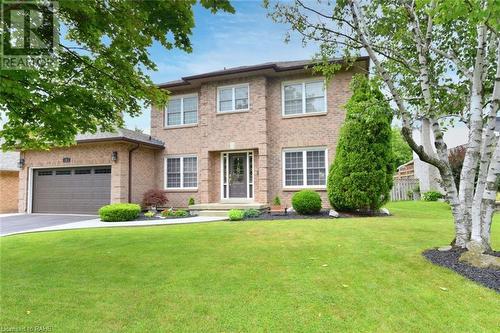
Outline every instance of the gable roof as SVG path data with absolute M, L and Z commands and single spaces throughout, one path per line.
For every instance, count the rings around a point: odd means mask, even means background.
M 123 128 L 119 128 L 114 132 L 101 132 L 81 134 L 77 135 L 75 139 L 77 143 L 101 142 L 102 141 L 125 141 L 140 144 L 146 145 L 155 148 L 164 148 L 164 142 L 161 141 L 155 138 L 150 135 L 146 134 L 136 131 Z
M 257 71 L 268 70 L 275 73 L 296 70 L 301 70 L 306 69 L 307 66 L 312 66 L 319 63 L 309 60 L 288 61 L 276 62 L 268 62 L 255 65 L 234 67 L 200 74 L 183 77 L 181 79 L 158 84 L 158 88 L 167 88 L 191 85 L 192 81 L 202 79 L 204 79 L 233 74 L 244 74 Z M 343 58 L 338 58 L 330 60 L 331 63 L 342 63 L 346 60 Z M 356 61 L 368 61 L 369 57 L 364 56 L 356 58 Z

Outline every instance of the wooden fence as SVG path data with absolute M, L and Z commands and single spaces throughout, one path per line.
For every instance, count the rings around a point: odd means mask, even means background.
M 415 197 L 415 193 L 414 192 L 417 187 L 418 189 L 419 183 L 418 179 L 410 177 L 405 177 L 403 178 L 394 178 L 394 182 L 393 187 L 390 193 L 391 201 L 414 200 L 420 199 Z M 411 196 L 409 195 L 409 191 L 414 194 Z

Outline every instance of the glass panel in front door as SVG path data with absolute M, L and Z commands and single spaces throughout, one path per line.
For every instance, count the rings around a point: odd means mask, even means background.
M 246 162 L 247 157 L 246 153 L 240 154 L 229 154 L 229 198 L 247 198 L 247 160 Z

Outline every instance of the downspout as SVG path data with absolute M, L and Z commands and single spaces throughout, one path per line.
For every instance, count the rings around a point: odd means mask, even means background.
M 131 191 L 132 189 L 132 152 L 136 150 L 140 147 L 140 144 L 137 144 L 135 147 L 128 150 L 128 203 L 131 203 L 131 199 L 132 195 Z

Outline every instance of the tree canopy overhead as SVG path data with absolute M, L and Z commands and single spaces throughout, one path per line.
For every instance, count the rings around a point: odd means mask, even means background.
M 54 68 L 39 67 L 34 70 L 14 70 L 0 69 L 0 111 L 6 114 L 8 119 L 0 133 L 4 140 L 2 148 L 41 149 L 73 143 L 76 133 L 110 129 L 123 125 L 122 114 L 139 115 L 144 102 L 146 106 L 152 103 L 161 105 L 166 102 L 167 93 L 156 88 L 145 72 L 157 69 L 147 50 L 156 42 L 168 49 L 177 48 L 187 52 L 193 51 L 190 39 L 194 25 L 193 7 L 197 4 L 196 0 L 133 1 L 129 0 L 106 1 L 102 0 L 77 1 L 71 0 L 59 0 L 56 18 L 65 34 L 60 37 L 59 49 L 55 56 L 58 66 Z M 228 0 L 199 0 L 200 5 L 214 13 L 220 11 L 235 12 Z M 0 4 L 7 8 L 16 4 L 7 4 L 0 0 Z M 38 1 L 39 5 L 43 7 L 43 1 Z M 45 36 L 48 40 L 53 36 Z
M 500 102 L 500 2 L 496 0 L 348 0 L 308 2 L 295 0 L 291 2 L 267 2 L 271 17 L 280 22 L 288 23 L 294 31 L 298 32 L 306 43 L 313 41 L 320 44 L 318 56 L 324 62 L 316 69 L 331 78 L 332 67 L 327 60 L 336 55 L 356 56 L 366 52 L 370 58 L 374 73 L 381 78 L 392 101 L 393 110 L 402 122 L 402 135 L 421 160 L 437 167 L 455 219 L 455 238 L 453 244 L 460 247 L 473 247 L 479 244 L 484 250 L 490 247 L 491 222 L 494 210 L 496 190 L 500 172 L 500 145 L 495 134 L 495 119 Z M 458 188 L 455 184 L 448 156 L 448 150 L 443 138 L 446 127 L 458 121 L 463 122 L 469 129 L 469 138 Z M 412 126 L 422 126 L 422 144 L 417 143 L 412 136 Z

